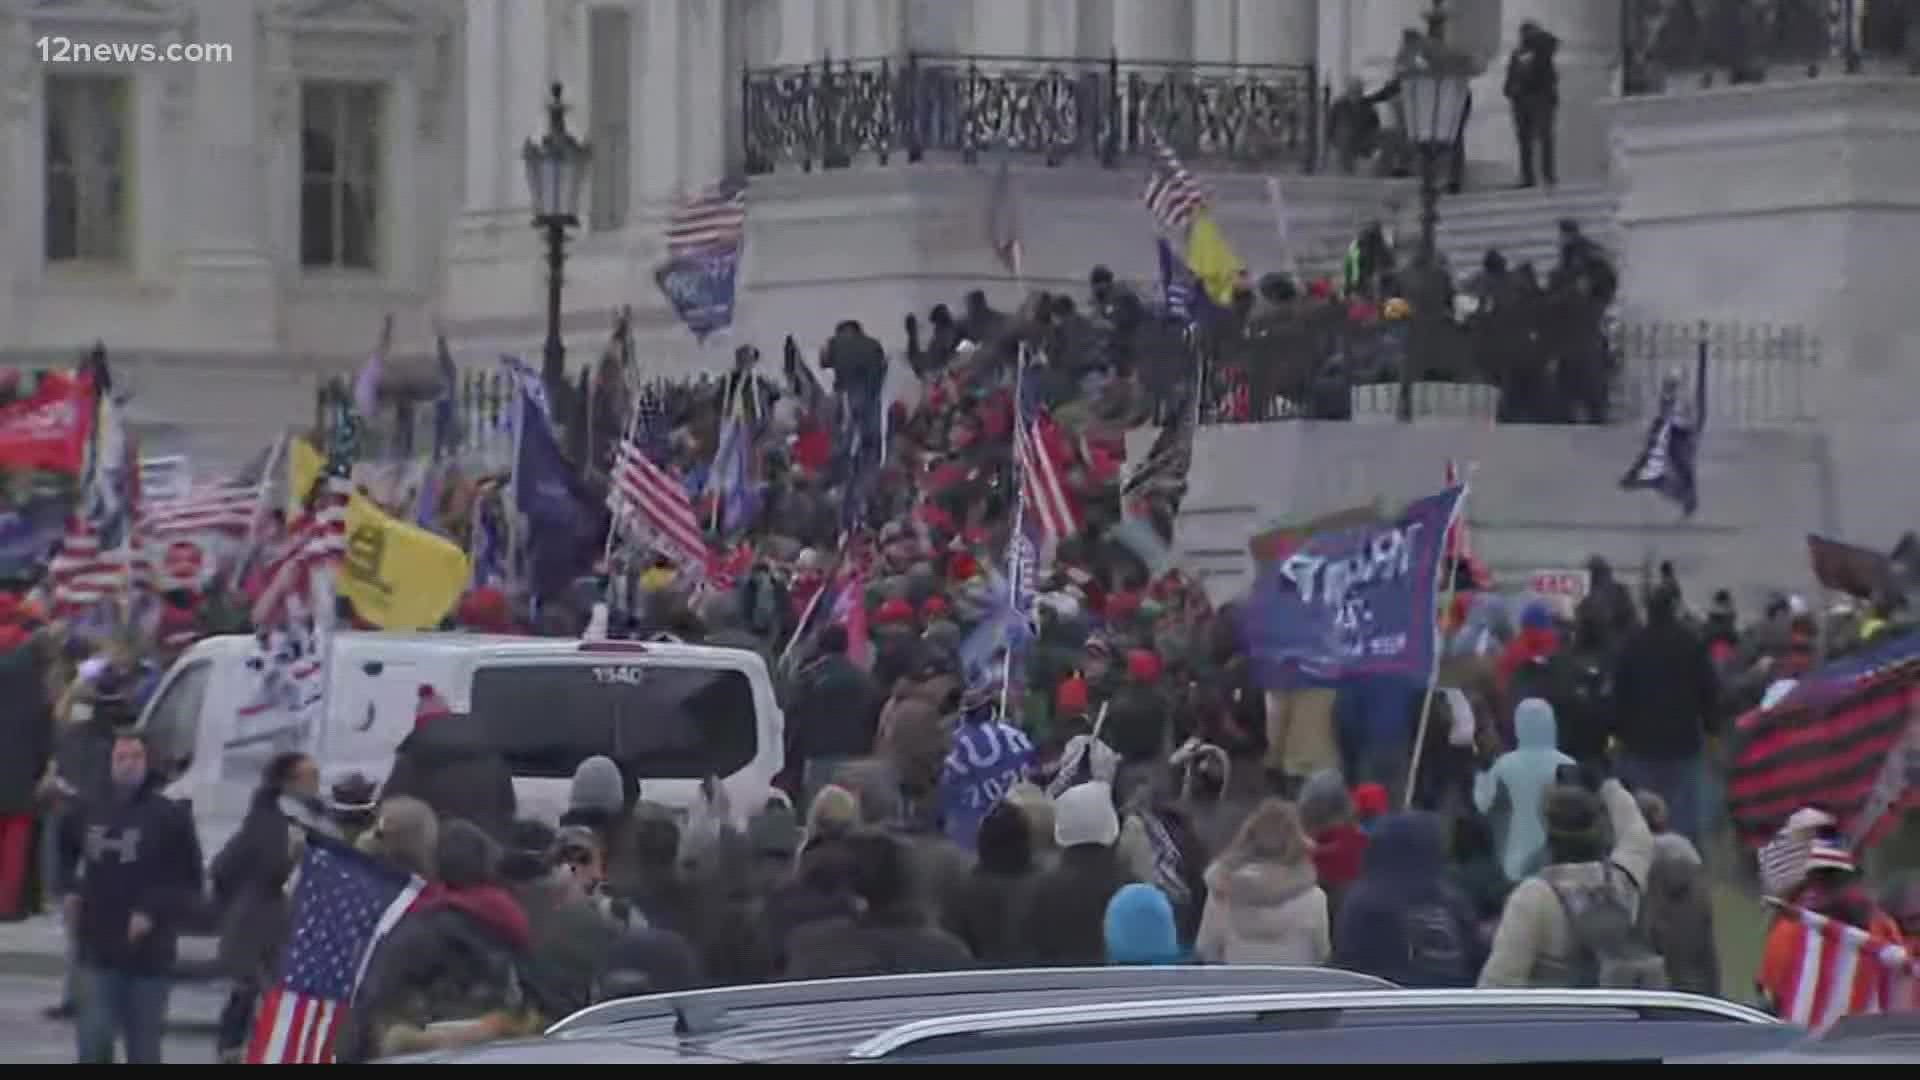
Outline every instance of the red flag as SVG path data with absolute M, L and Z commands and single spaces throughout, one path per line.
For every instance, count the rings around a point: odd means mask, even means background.
M 81 472 L 94 413 L 92 382 L 86 378 L 50 373 L 42 377 L 34 396 L 0 407 L 0 466 L 14 470 L 37 469 L 72 474 Z

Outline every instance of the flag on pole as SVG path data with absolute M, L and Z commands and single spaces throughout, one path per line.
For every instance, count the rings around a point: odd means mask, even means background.
M 418 876 L 404 874 L 327 837 L 309 834 L 293 898 L 291 926 L 282 957 L 280 981 L 261 1000 L 245 1057 L 249 1064 L 309 1064 L 334 1062 L 338 1036 L 374 948 L 413 907 L 426 887 Z
M 383 377 L 385 357 L 391 346 L 394 317 L 389 313 L 384 319 L 378 344 L 363 365 L 355 381 L 353 392 L 353 402 L 356 412 L 362 417 L 372 417 L 377 409 L 378 390 Z
M 1235 290 L 1245 273 L 1245 265 L 1231 248 L 1209 212 L 1202 209 L 1193 214 L 1188 236 L 1186 262 L 1208 299 L 1223 307 L 1230 304 Z
M 690 196 L 672 211 L 667 225 L 666 240 L 669 255 L 675 259 L 718 248 L 737 248 L 743 243 L 747 204 L 747 184 L 743 178 L 725 179 Z
M 987 193 L 986 226 L 989 244 L 1001 265 L 1011 274 L 1017 277 L 1021 275 L 1022 257 L 1021 223 L 1007 155 L 1003 153 Z
M 1702 341 L 1696 359 L 1696 387 L 1691 410 L 1679 401 L 1680 380 L 1677 373 L 1666 378 L 1663 383 L 1658 411 L 1650 426 L 1642 451 L 1620 482 L 1622 489 L 1650 489 L 1676 503 L 1688 517 L 1698 509 L 1696 457 L 1707 414 L 1707 345 Z
M 288 525 L 286 536 L 267 564 L 264 584 L 252 607 L 252 624 L 262 633 L 285 628 L 305 615 L 329 621 L 333 613 L 316 611 L 310 603 L 322 578 L 328 582 L 345 556 L 347 508 L 353 491 L 351 482 L 343 476 L 329 474 L 323 478 L 300 515 Z
M 623 440 L 618 450 L 609 501 L 618 528 L 637 541 L 647 543 L 683 569 L 704 572 L 710 555 L 705 536 L 683 482 L 657 465 L 633 441 Z
M 1184 235 L 1197 213 L 1207 205 L 1208 199 L 1202 188 L 1157 130 L 1151 130 L 1153 156 L 1143 197 L 1147 208 L 1162 231 L 1175 236 Z
M 1920 1007 L 1920 968 L 1903 946 L 1874 938 L 1865 930 L 1815 912 L 1782 905 L 1787 926 L 1775 930 L 1778 940 L 1771 940 L 1762 966 L 1761 983 L 1773 996 L 1778 1016 L 1819 1033 L 1844 1017 L 1889 1012 L 1908 1012 Z
M 1065 474 L 1071 461 L 1071 450 L 1037 394 L 1038 380 L 1022 380 L 1018 421 L 1015 425 L 1015 454 L 1019 471 L 1019 491 L 1026 513 L 1033 515 L 1049 545 L 1056 545 L 1077 533 L 1081 526 L 1080 512 L 1065 482 Z

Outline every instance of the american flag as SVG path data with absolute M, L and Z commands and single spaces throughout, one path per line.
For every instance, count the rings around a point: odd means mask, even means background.
M 1144 193 L 1146 206 L 1160 228 L 1167 233 L 1182 234 L 1190 225 L 1195 214 L 1207 204 L 1207 197 L 1197 181 L 1156 130 L 1152 133 L 1153 159 Z
M 1037 380 L 1023 379 L 1018 405 L 1020 415 L 1015 427 L 1015 454 L 1019 471 L 1019 489 L 1026 513 L 1034 515 L 1048 541 L 1056 545 L 1077 533 L 1081 525 L 1079 511 L 1063 479 L 1071 451 L 1037 395 Z
M 150 581 L 150 569 L 144 547 L 137 535 L 127 544 L 103 551 L 98 531 L 81 515 L 75 515 L 69 521 L 67 532 L 48 565 L 47 576 L 51 586 L 51 606 L 56 617 L 70 620 L 81 616 L 113 598 L 145 585 Z
M 1785 907 L 1785 917 L 1798 924 L 1791 928 L 1795 936 L 1792 960 L 1767 989 L 1773 994 L 1777 1014 L 1783 1019 L 1818 1032 L 1830 1027 L 1843 1017 L 1886 1012 L 1910 1012 L 1920 1008 L 1920 967 L 1901 945 L 1876 940 L 1863 929 L 1800 908 Z
M 262 493 L 261 485 L 227 482 L 196 486 L 182 497 L 147 504 L 144 508 L 143 529 L 148 540 L 163 540 L 175 537 L 216 533 L 243 539 L 249 534 Z
M 267 564 L 264 585 L 252 608 L 252 622 L 258 630 L 285 627 L 294 621 L 312 594 L 318 576 L 331 573 L 345 557 L 347 507 L 353 492 L 351 482 L 339 475 L 328 475 L 309 506 L 288 526 L 286 536 Z
M 635 531 L 682 568 L 706 567 L 711 556 L 699 520 L 681 480 L 654 463 L 632 440 L 623 440 L 617 454 L 609 502 L 617 523 Z
M 282 977 L 261 1002 L 245 1059 L 250 1064 L 332 1063 L 335 1059 L 336 1041 L 374 947 L 410 910 L 426 886 L 420 878 L 395 871 L 329 838 L 310 834 L 294 894 L 291 927 L 282 959 Z
M 1463 513 L 1457 516 L 1447 535 L 1444 557 L 1451 563 L 1469 563 L 1474 559 L 1467 516 Z M 1450 458 L 1445 465 L 1444 488 L 1463 487 L 1465 480 L 1456 460 Z
M 743 180 L 729 178 L 690 197 L 672 212 L 667 225 L 666 240 L 670 256 L 677 258 L 705 250 L 738 247 L 743 240 L 746 215 L 746 184 Z

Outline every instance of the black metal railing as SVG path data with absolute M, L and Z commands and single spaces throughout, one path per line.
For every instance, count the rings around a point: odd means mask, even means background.
M 1860 72 L 1868 62 L 1891 61 L 1912 72 L 1920 72 L 1920 7 L 1909 0 L 1622 0 L 1621 21 L 1623 88 L 1630 95 L 1703 86 L 1759 82 L 1772 78 Z
M 1707 425 L 1710 430 L 1794 427 L 1817 421 L 1816 388 L 1821 365 L 1821 342 L 1801 327 L 1732 323 L 1651 322 L 1610 326 L 1599 348 L 1571 339 L 1531 337 L 1522 347 L 1445 320 L 1428 329 L 1412 320 L 1348 322 L 1336 316 L 1317 327 L 1307 324 L 1290 333 L 1262 336 L 1238 335 L 1204 346 L 1198 366 L 1202 371 L 1201 415 L 1205 423 L 1225 424 L 1294 419 L 1341 420 L 1393 420 L 1400 400 L 1399 366 L 1404 357 L 1415 365 L 1412 413 L 1417 418 L 1533 423 L 1600 419 L 1609 424 L 1641 424 L 1655 415 L 1663 379 L 1677 374 L 1691 404 L 1696 360 L 1703 343 L 1707 353 Z M 1600 363 L 1600 382 L 1575 377 L 1577 364 Z M 1590 385 L 1606 398 L 1598 410 L 1579 399 Z M 1425 330 L 1436 337 L 1423 345 L 1413 337 Z
M 749 69 L 742 76 L 744 159 L 749 174 L 783 169 L 841 168 L 863 159 L 885 165 L 898 155 L 917 162 L 929 153 L 956 155 L 969 162 L 996 148 L 1041 157 L 1051 166 L 1070 159 L 1093 160 L 1110 167 L 1147 150 L 1156 132 L 1185 159 L 1263 167 L 1289 163 L 1310 170 L 1318 159 L 1322 103 L 1311 65 L 1218 65 L 1145 61 L 910 53 L 902 59 L 826 60 L 803 66 Z

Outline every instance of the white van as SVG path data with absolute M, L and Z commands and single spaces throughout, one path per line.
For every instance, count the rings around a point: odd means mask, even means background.
M 784 762 L 784 721 L 763 659 L 752 651 L 678 644 L 505 637 L 448 633 L 407 634 L 344 632 L 335 636 L 324 702 L 305 719 L 263 704 L 260 647 L 252 636 L 221 636 L 200 641 L 174 662 L 141 717 L 157 765 L 175 777 L 167 793 L 190 803 L 209 859 L 238 827 L 266 762 L 280 751 L 301 750 L 318 760 L 324 787 L 352 772 L 383 783 L 399 745 L 412 729 L 421 685 L 432 686 L 456 715 L 442 722 L 478 724 L 512 767 L 521 814 L 552 821 L 564 810 L 571 775 L 582 760 L 599 753 L 613 758 L 640 783 L 640 798 L 683 809 L 695 805 L 703 777 L 719 777 L 736 819 L 763 805 Z

